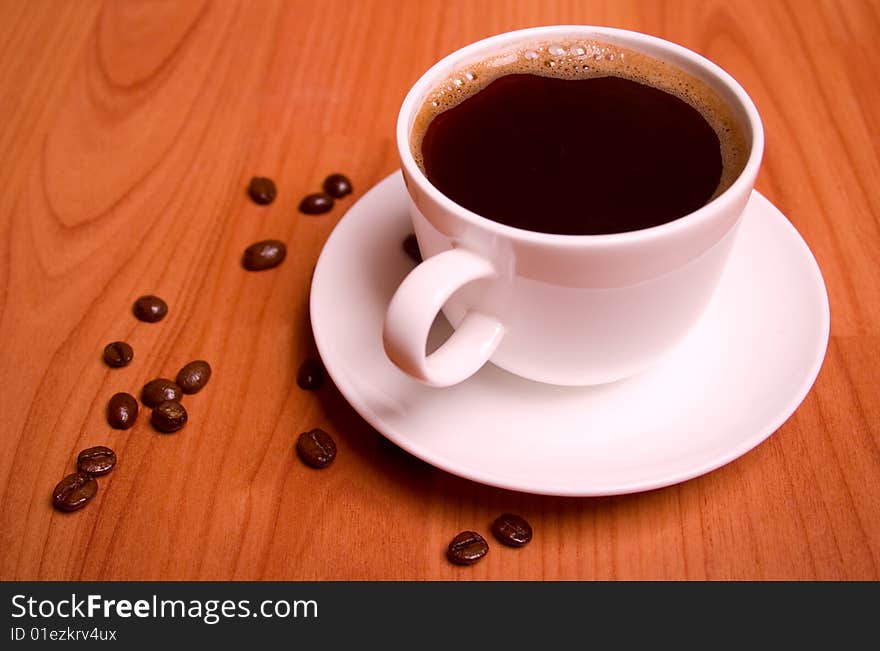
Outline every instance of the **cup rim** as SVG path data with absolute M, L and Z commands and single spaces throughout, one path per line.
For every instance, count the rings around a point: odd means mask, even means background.
M 705 57 L 679 44 L 649 34 L 618 28 L 588 25 L 548 25 L 504 32 L 473 42 L 446 55 L 425 71 L 411 87 L 404 99 L 398 114 L 396 135 L 399 157 L 405 173 L 438 205 L 469 223 L 509 239 L 563 247 L 608 244 L 643 243 L 678 234 L 729 210 L 743 194 L 751 190 L 763 157 L 764 137 L 762 121 L 754 103 L 743 87 L 721 67 Z M 415 161 L 410 146 L 410 119 L 419 108 L 429 90 L 454 63 L 480 50 L 494 45 L 503 46 L 529 40 L 544 40 L 563 36 L 601 39 L 608 36 L 620 40 L 619 45 L 638 50 L 639 43 L 646 43 L 686 59 L 708 72 L 734 94 L 747 118 L 751 132 L 749 156 L 744 167 L 733 183 L 719 195 L 696 210 L 669 222 L 644 229 L 608 234 L 578 235 L 547 233 L 522 229 L 497 222 L 476 213 L 453 201 L 432 184 Z M 663 57 L 652 53 L 657 58 Z

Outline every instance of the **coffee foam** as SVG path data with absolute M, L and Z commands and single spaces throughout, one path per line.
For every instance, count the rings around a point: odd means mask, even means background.
M 425 170 L 421 149 L 422 139 L 430 123 L 436 116 L 468 99 L 500 77 L 513 74 L 530 74 L 571 80 L 611 76 L 620 77 L 660 89 L 681 99 L 700 112 L 718 136 L 723 166 L 722 175 L 712 199 L 728 188 L 742 172 L 749 155 L 749 147 L 739 124 L 728 105 L 706 84 L 672 64 L 643 53 L 600 41 L 571 39 L 565 41 L 543 42 L 504 51 L 457 69 L 428 93 L 414 121 L 410 145 L 414 159 L 421 169 Z

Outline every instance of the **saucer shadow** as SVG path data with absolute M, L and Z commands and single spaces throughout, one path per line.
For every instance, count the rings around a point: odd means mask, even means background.
M 626 511 L 644 508 L 644 502 L 657 499 L 668 501 L 668 491 L 677 490 L 674 486 L 633 494 L 592 497 L 575 497 L 544 495 L 499 488 L 463 478 L 435 467 L 404 450 L 376 430 L 348 403 L 328 374 L 323 385 L 314 392 L 331 431 L 343 453 L 352 457 L 367 470 L 390 495 L 402 494 L 423 504 L 448 507 L 451 502 L 464 512 L 484 510 L 487 506 L 492 513 L 519 512 L 526 517 L 543 518 L 548 516 L 555 520 L 594 518 L 612 510 L 619 515 L 622 507 Z M 307 351 L 309 356 L 320 359 L 312 332 L 307 308 L 297 335 L 307 332 L 308 343 L 298 348 Z M 440 317 L 431 334 L 442 342 L 452 328 Z M 511 375 L 514 382 L 527 381 Z M 292 360 L 297 368 L 302 359 Z M 497 373 L 510 374 L 498 368 Z M 483 524 L 488 529 L 491 522 Z

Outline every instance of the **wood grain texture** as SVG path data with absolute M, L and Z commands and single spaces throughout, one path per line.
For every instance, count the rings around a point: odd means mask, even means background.
M 0 579 L 879 579 L 880 571 L 880 171 L 879 3 L 858 0 L 456 1 L 329 0 L 236 2 L 4 0 L 0 4 L 0 393 Z M 307 316 L 309 278 L 324 241 L 347 207 L 397 166 L 393 135 L 395 115 L 406 90 L 433 61 L 468 42 L 509 29 L 552 23 L 591 23 L 635 29 L 673 40 L 704 54 L 731 72 L 752 95 L 765 121 L 768 147 L 757 187 L 786 214 L 810 245 L 824 273 L 832 308 L 832 337 L 822 373 L 803 405 L 777 433 L 750 453 L 705 477 L 649 493 L 596 500 L 541 497 L 487 488 L 432 468 L 385 444 L 330 385 L 314 395 L 296 388 L 298 361 L 314 352 Z M 144 412 L 129 432 L 110 431 L 104 417 L 105 402 L 115 391 L 132 391 L 196 358 L 211 360 L 215 374 L 204 392 L 186 399 L 191 423 L 176 436 L 153 433 Z M 445 544 L 462 528 L 488 532 L 490 520 L 505 509 L 521 513 L 535 525 L 535 541 L 521 550 L 495 549 L 474 568 L 453 567 L 444 560 Z M 49 493 L 83 448 L 101 444 L 115 448 L 120 463 L 101 483 L 96 501 L 78 513 L 53 511 Z M 355 181 L 355 193 L 324 217 L 304 217 L 295 205 L 331 171 L 344 171 Z M 292 454 L 297 433 L 317 425 L 333 433 L 341 450 L 334 466 L 321 472 L 307 469 Z M 288 260 L 276 271 L 248 275 L 238 264 L 243 247 L 265 237 L 289 242 Z M 166 298 L 170 315 L 157 325 L 134 321 L 129 305 L 145 292 Z M 271 207 L 256 207 L 245 196 L 246 181 L 255 173 L 276 178 L 280 195 Z M 115 371 L 101 364 L 102 347 L 114 339 L 128 340 L 136 350 L 132 365 Z

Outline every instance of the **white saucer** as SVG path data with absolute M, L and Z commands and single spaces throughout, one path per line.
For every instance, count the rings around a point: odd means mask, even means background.
M 410 230 L 405 189 L 399 171 L 376 185 L 351 208 L 327 240 L 313 276 L 310 310 L 315 339 L 327 370 L 344 397 L 373 427 L 408 452 L 441 469 L 485 484 L 532 493 L 575 496 L 592 496 L 637 492 L 677 483 L 716 469 L 755 447 L 784 423 L 806 396 L 822 365 L 829 334 L 829 306 L 823 279 L 810 250 L 787 219 L 757 191 L 751 197 L 732 256 L 715 297 L 697 327 L 660 365 L 635 378 L 597 387 L 559 387 L 527 381 L 489 364 L 463 384 L 444 389 L 428 388 L 407 377 L 386 358 L 380 339 L 385 309 L 396 287 L 413 266 L 400 244 Z M 435 336 L 448 337 L 449 326 L 444 323 Z

